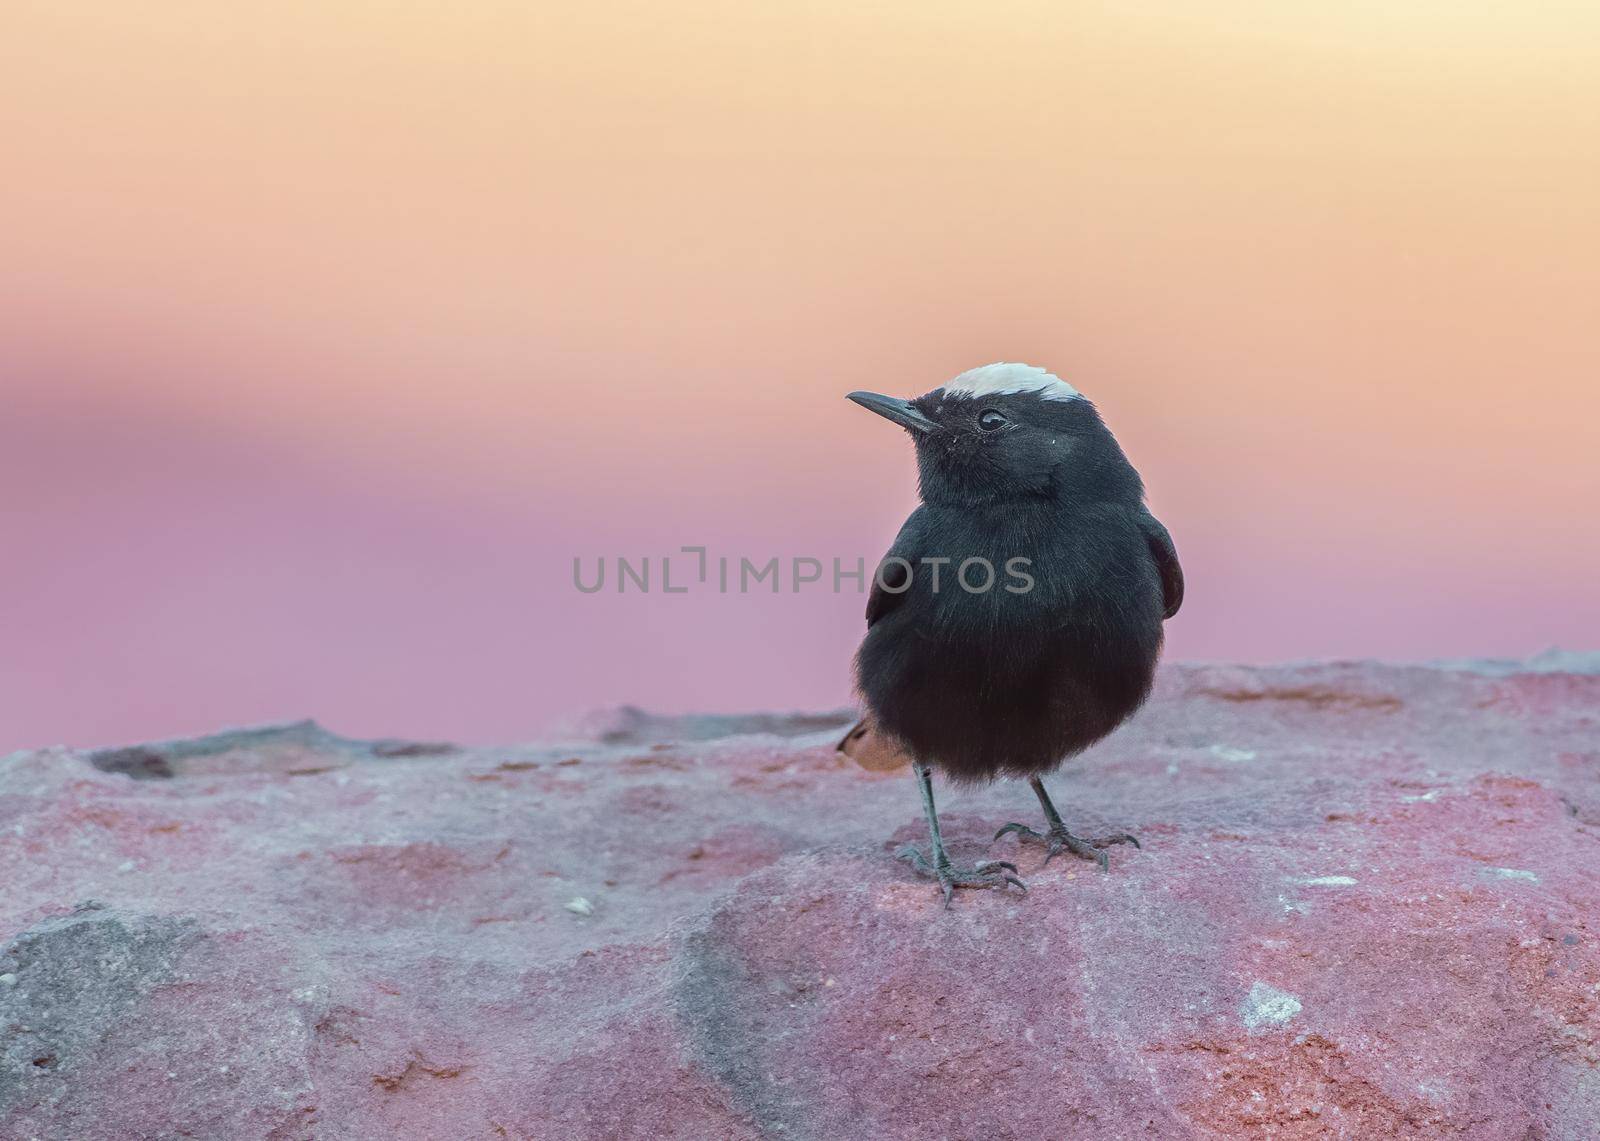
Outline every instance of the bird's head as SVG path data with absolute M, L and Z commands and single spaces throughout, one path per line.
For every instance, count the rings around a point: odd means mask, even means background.
M 847 398 L 907 428 L 916 446 L 922 495 L 929 504 L 978 505 L 1046 496 L 1067 501 L 1139 500 L 1143 495 L 1139 478 L 1091 403 L 1070 385 L 1043 369 L 1016 363 L 997 363 L 970 370 L 913 401 L 857 390 Z

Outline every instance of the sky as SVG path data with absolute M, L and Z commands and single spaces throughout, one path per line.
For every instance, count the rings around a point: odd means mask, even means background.
M 916 500 L 909 443 L 842 396 L 855 388 L 913 396 L 974 365 L 1006 358 L 1051 368 L 1095 401 L 1142 474 L 1188 572 L 1186 607 L 1168 627 L 1169 658 L 1239 660 L 1509 656 L 1600 645 L 1600 344 L 1594 312 L 1600 289 L 1600 10 L 1587 3 L 908 3 L 355 3 L 66 5 L 19 0 L 0 39 L 0 555 L 0 748 L 123 743 L 308 715 L 349 734 L 513 742 L 555 732 L 584 711 L 628 702 L 667 712 L 833 708 L 846 703 L 864 599 L 851 582 L 745 593 L 660 591 L 660 558 L 701 544 L 715 557 L 877 559 Z M 623 555 L 657 564 L 652 592 L 578 592 L 572 566 Z

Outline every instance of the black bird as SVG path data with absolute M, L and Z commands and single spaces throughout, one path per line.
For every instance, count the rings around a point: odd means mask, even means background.
M 1044 810 L 1045 833 L 1013 822 L 1000 829 L 1047 843 L 1047 860 L 1063 849 L 1108 867 L 1105 844 L 1138 841 L 1126 833 L 1088 840 L 1069 833 L 1039 778 L 1116 729 L 1150 693 L 1165 620 L 1177 613 L 1183 597 L 1183 575 L 1168 531 L 1145 507 L 1143 483 L 1092 404 L 1071 386 L 1040 368 L 1001 362 L 969 371 L 914 401 L 855 391 L 848 398 L 908 429 L 915 443 L 922 503 L 907 519 L 875 577 L 866 612 L 868 630 L 854 661 L 865 716 L 839 746 L 847 752 L 871 746 L 874 736 L 908 754 L 920 789 L 932 843 L 932 861 L 911 845 L 898 854 L 940 882 L 947 907 L 955 887 L 1023 887 L 1012 863 L 988 860 L 963 868 L 951 863 L 942 843 L 932 790 L 933 767 L 955 782 L 981 782 L 1001 775 L 1027 777 Z

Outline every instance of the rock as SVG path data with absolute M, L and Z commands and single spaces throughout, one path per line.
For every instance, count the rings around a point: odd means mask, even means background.
M 162 779 L 205 772 L 252 770 L 283 772 L 288 775 L 309 775 L 372 757 L 430 756 L 456 751 L 454 744 L 390 739 L 362 741 L 338 737 L 310 720 L 223 732 L 198 738 L 99 750 L 89 753 L 88 761 L 101 771 L 123 773 L 136 779 Z
M 574 727 L 577 736 L 610 744 L 648 744 L 661 741 L 707 741 L 731 736 L 768 734 L 786 737 L 803 736 L 849 723 L 855 713 L 851 709 L 818 714 L 795 713 L 783 714 L 690 715 L 664 716 L 650 713 L 633 706 L 621 706 L 596 712 L 579 719 Z
M 1110 871 L 991 836 L 1007 820 L 1036 821 L 1026 785 L 939 791 L 947 839 L 961 858 L 1004 854 L 1020 863 L 1029 894 L 964 891 L 943 911 L 936 888 L 890 857 L 898 844 L 925 841 L 916 794 L 905 772 L 869 772 L 832 752 L 849 715 L 763 721 L 613 717 L 590 739 L 504 750 L 352 742 L 306 724 L 117 751 L 131 763 L 51 748 L 0 761 L 0 1137 L 94 1141 L 130 1138 L 1033 1138 L 1593 1138 L 1600 1104 L 1600 676 L 1534 667 L 1173 666 L 1138 719 L 1050 781 L 1077 831 L 1134 830 L 1146 847 L 1113 849 Z
M 6 944 L 0 959 L 16 981 L 0 994 L 0 1021 L 5 1034 L 0 1061 L 0 1119 L 5 1137 L 166 1137 L 176 1121 L 192 1136 L 270 1137 L 313 1110 L 307 1035 L 301 1018 L 281 1002 L 287 981 L 280 962 L 293 956 L 268 936 L 253 931 L 213 935 L 196 918 L 143 914 L 92 901 L 35 923 Z

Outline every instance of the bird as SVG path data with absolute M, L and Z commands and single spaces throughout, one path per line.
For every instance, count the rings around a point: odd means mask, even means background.
M 1045 863 L 1063 850 L 1108 868 L 1107 845 L 1140 842 L 1126 831 L 1091 840 L 1069 832 L 1041 779 L 1112 732 L 1142 705 L 1151 691 L 1167 621 L 1180 611 L 1185 582 L 1172 537 L 1146 506 L 1144 483 L 1089 398 L 1050 371 L 1022 363 L 1000 362 L 969 370 L 914 400 L 855 390 L 848 399 L 906 429 L 914 442 L 920 499 L 878 567 L 866 607 L 867 630 L 853 661 L 863 716 L 838 745 L 848 755 L 904 755 L 917 782 L 931 842 L 930 855 L 909 844 L 896 854 L 939 884 L 947 909 L 956 888 L 1026 888 L 1011 861 L 952 862 L 942 840 L 933 794 L 932 771 L 957 784 L 1027 778 L 1044 812 L 1043 830 L 1009 822 L 996 833 L 1046 845 Z

